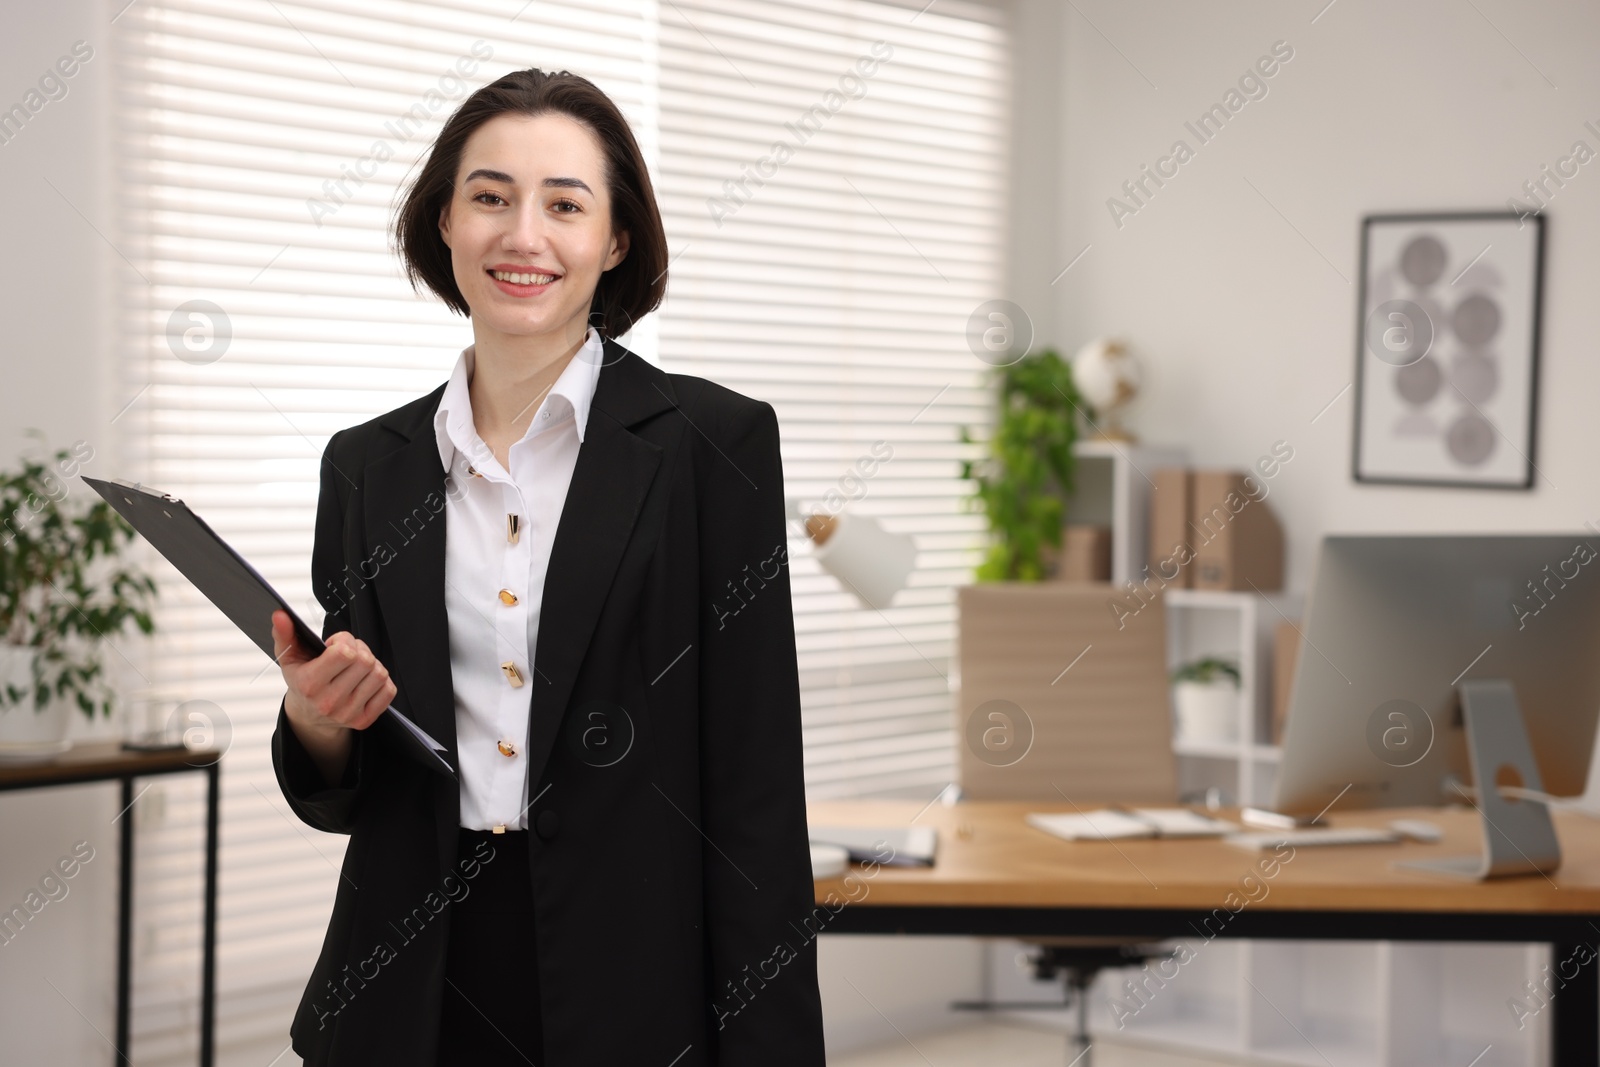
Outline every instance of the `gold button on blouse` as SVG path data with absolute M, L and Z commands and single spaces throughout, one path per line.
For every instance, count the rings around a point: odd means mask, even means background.
M 504 661 L 500 666 L 510 684 L 515 688 L 523 686 L 523 680 L 513 661 Z
M 509 590 L 502 588 L 498 594 L 500 601 L 504 604 L 509 606 L 517 604 L 519 598 Z
M 507 539 L 510 544 L 517 544 L 521 526 L 520 516 L 512 513 L 507 513 L 506 517 L 507 527 Z
M 497 742 L 497 747 L 500 753 L 507 757 L 514 757 L 517 751 L 515 745 L 509 741 L 503 739 Z

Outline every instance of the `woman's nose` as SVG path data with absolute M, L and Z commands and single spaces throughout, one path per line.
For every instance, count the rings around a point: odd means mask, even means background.
M 514 224 L 504 235 L 508 247 L 525 255 L 540 252 L 546 247 L 546 234 L 543 219 L 537 204 L 520 211 L 516 215 Z

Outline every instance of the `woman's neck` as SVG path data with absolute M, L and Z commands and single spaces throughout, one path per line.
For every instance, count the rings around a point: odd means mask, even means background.
M 474 369 L 468 386 L 475 427 L 480 437 L 504 464 L 506 447 L 524 434 L 540 404 L 587 339 L 587 321 L 550 334 L 530 335 L 508 335 L 474 326 Z

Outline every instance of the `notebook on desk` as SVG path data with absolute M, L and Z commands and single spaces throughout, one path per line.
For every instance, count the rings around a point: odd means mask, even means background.
M 1236 823 L 1211 818 L 1185 808 L 1133 808 L 1110 807 L 1088 811 L 1061 813 L 1026 813 L 1025 820 L 1029 825 L 1065 840 L 1113 840 L 1117 839 L 1217 837 L 1239 830 Z
M 1269 830 L 1230 835 L 1224 840 L 1229 844 L 1245 849 L 1266 850 L 1284 847 L 1308 847 L 1399 843 L 1405 838 L 1398 831 L 1364 827 L 1308 827 L 1291 830 Z
M 932 827 L 903 826 L 896 827 L 813 826 L 808 829 L 811 844 L 830 844 L 845 848 L 853 862 L 875 861 L 888 866 L 931 866 L 934 862 L 938 832 Z

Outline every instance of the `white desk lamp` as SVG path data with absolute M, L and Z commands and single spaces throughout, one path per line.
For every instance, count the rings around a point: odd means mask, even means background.
M 832 516 L 825 513 L 800 514 L 794 502 L 790 501 L 791 516 L 802 520 L 813 547 L 812 555 L 824 569 L 837 578 L 869 607 L 881 610 L 889 606 L 895 593 L 904 587 L 915 562 L 916 548 L 911 536 L 888 532 L 874 517 L 841 513 Z

